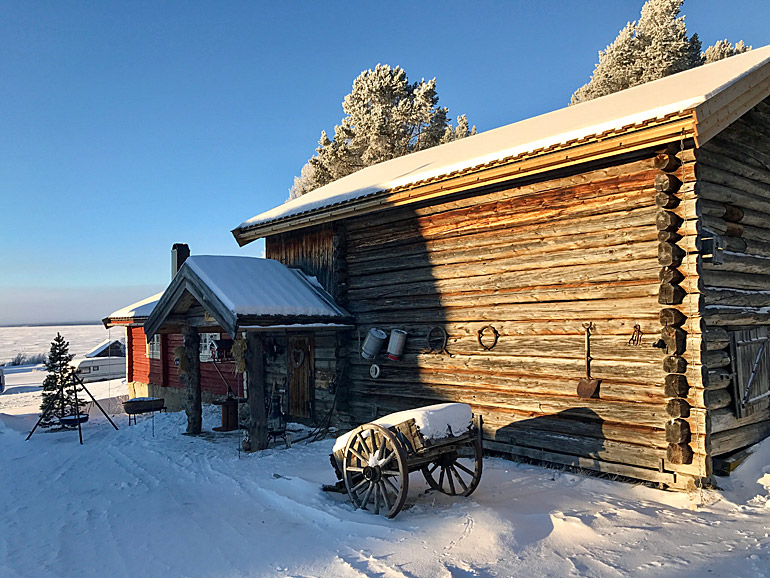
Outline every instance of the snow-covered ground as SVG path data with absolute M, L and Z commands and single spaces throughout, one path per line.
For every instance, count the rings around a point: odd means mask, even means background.
M 122 339 L 126 336 L 123 328 L 106 329 L 102 324 L 94 325 L 46 326 L 0 327 L 0 364 L 11 360 L 19 353 L 29 356 L 48 353 L 51 343 L 58 332 L 70 343 L 69 352 L 77 356 L 81 356 L 107 338 Z
M 770 576 L 770 443 L 766 442 L 724 483 L 727 491 L 680 494 L 487 458 L 480 487 L 470 498 L 451 498 L 429 490 L 419 473 L 411 475 L 408 505 L 393 521 L 354 509 L 345 496 L 321 492 L 321 484 L 335 481 L 328 457 L 333 440 L 239 455 L 237 433 L 184 436 L 184 413 L 139 416 L 139 425 L 128 427 L 126 415 L 116 415 L 117 432 L 96 412 L 84 427 L 84 446 L 79 446 L 76 432 L 35 433 L 27 443 L 23 440 L 36 418 L 42 372 L 12 373 L 0 402 L 0 576 L 46 578 L 135 577 L 381 576 L 385 577 L 558 576 Z M 125 394 L 124 383 L 88 384 L 97 398 Z M 209 430 L 220 422 L 218 408 L 206 407 L 203 428 Z

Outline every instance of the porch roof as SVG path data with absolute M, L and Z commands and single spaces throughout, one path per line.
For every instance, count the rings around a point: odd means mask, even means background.
M 275 260 L 240 256 L 190 256 L 182 266 L 144 324 L 148 340 L 155 334 L 183 324 L 206 326 L 214 322 L 233 337 L 241 326 L 281 326 L 301 324 L 344 324 L 350 317 L 315 280 L 298 270 L 289 268 Z M 201 306 L 212 322 L 190 316 L 196 304 Z

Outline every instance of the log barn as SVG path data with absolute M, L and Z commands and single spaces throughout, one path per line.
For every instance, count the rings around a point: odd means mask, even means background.
M 222 330 L 246 339 L 248 395 L 263 396 L 273 382 L 285 383 L 289 417 L 347 427 L 396 411 L 447 401 L 468 402 L 483 419 L 484 448 L 515 456 L 625 476 L 683 490 L 712 482 L 715 461 L 760 441 L 770 433 L 770 81 L 770 46 L 617 93 L 369 167 L 243 222 L 232 232 L 241 247 L 264 237 L 267 257 L 314 280 L 340 316 L 335 323 L 265 312 L 257 319 L 241 319 L 209 298 L 217 291 L 191 285 L 168 289 L 143 326 L 147 334 Z M 362 347 L 373 330 L 407 332 L 403 355 L 362 357 Z M 252 401 L 251 435 L 258 435 L 260 404 Z

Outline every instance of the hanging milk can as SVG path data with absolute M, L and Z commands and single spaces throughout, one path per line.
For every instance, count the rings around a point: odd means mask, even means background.
M 404 349 L 407 335 L 406 331 L 399 329 L 393 329 L 391 332 L 387 350 L 388 358 L 395 361 L 399 360 Z
M 371 360 L 375 358 L 387 337 L 387 334 L 383 331 L 377 328 L 371 328 L 364 341 L 361 354 L 363 358 Z

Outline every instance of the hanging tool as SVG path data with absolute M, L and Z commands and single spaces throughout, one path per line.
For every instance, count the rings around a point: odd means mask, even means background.
M 593 327 L 593 322 L 582 323 L 585 331 L 585 355 L 586 377 L 580 379 L 577 389 L 578 397 L 586 399 L 595 399 L 599 398 L 599 387 L 602 380 L 591 378 L 590 364 L 592 360 L 590 353 L 590 338 Z

